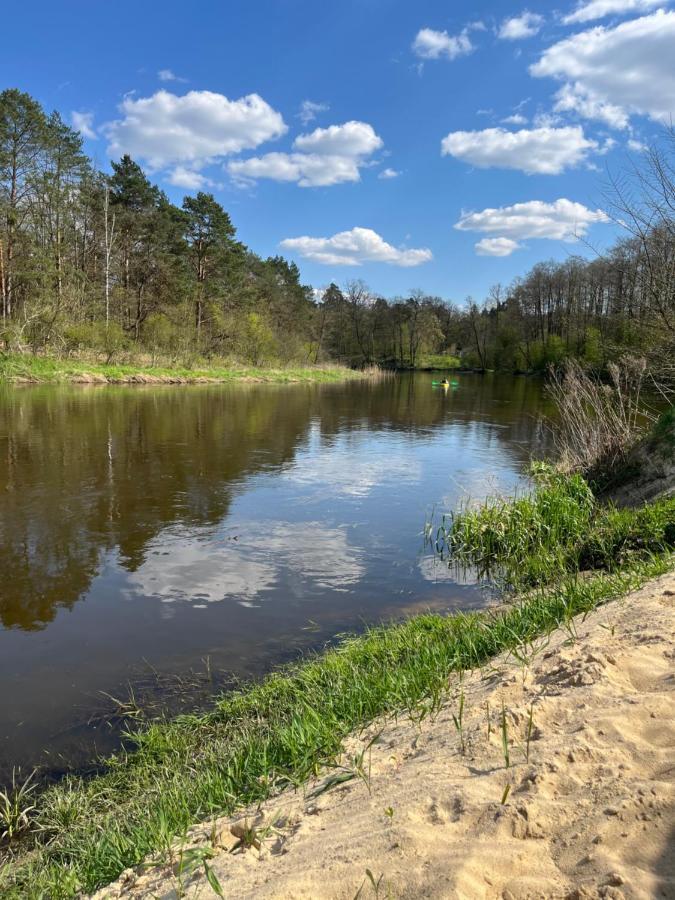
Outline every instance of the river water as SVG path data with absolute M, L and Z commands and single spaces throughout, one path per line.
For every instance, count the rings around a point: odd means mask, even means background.
M 0 779 L 16 764 L 27 770 L 38 763 L 51 773 L 84 766 L 116 745 L 125 720 L 111 697 L 173 712 L 206 704 L 212 691 L 238 678 L 256 676 L 344 631 L 429 608 L 444 610 L 478 608 L 486 599 L 470 579 L 459 580 L 424 547 L 424 522 L 464 500 L 515 487 L 530 457 L 545 453 L 548 438 L 541 416 L 549 412 L 541 383 L 535 379 L 460 374 L 449 391 L 432 387 L 429 373 L 336 385 L 258 385 L 158 387 L 13 387 L 0 390 Z

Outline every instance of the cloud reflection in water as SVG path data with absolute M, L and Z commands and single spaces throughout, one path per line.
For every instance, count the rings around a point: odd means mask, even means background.
M 298 598 L 316 587 L 338 592 L 351 590 L 365 573 L 362 549 L 349 545 L 345 529 L 327 528 L 320 522 L 295 523 L 276 521 L 261 528 L 259 523 L 243 523 L 237 527 L 238 541 L 232 535 L 174 529 L 159 536 L 144 562 L 126 581 L 129 594 L 156 598 L 165 603 L 188 601 L 199 607 L 207 603 L 232 600 L 249 607 L 259 606 L 263 594 L 283 582 L 288 593 Z

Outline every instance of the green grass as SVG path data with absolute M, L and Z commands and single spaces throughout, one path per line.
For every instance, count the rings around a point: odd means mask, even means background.
M 535 488 L 533 492 L 516 499 L 492 498 L 476 509 L 465 509 L 444 518 L 435 535 L 436 549 L 461 569 L 476 568 L 480 576 L 494 580 L 501 589 L 522 590 L 534 585 L 550 583 L 562 573 L 604 568 L 610 571 L 646 554 L 662 552 L 675 544 L 675 498 L 659 501 L 639 509 L 616 509 L 597 502 L 588 484 L 581 475 L 563 475 L 540 463 L 534 472 Z
M 511 553 L 529 570 L 528 590 L 515 601 L 483 612 L 448 616 L 421 615 L 404 622 L 371 628 L 362 635 L 344 638 L 338 646 L 273 673 L 263 681 L 217 699 L 211 712 L 160 722 L 134 734 L 135 749 L 107 760 L 105 773 L 89 779 L 70 777 L 31 799 L 30 826 L 10 854 L 0 878 L 0 896 L 63 898 L 90 891 L 115 879 L 123 869 L 164 851 L 196 821 L 234 812 L 290 786 L 300 786 L 323 769 L 338 765 L 344 737 L 382 716 L 409 714 L 416 722 L 437 710 L 449 691 L 449 674 L 481 667 L 500 652 L 519 649 L 563 624 L 573 633 L 572 619 L 633 589 L 672 567 L 675 541 L 675 503 L 622 511 L 600 509 L 582 478 L 562 479 L 545 472 L 533 496 L 486 507 L 486 511 L 456 516 L 453 524 L 462 537 L 453 552 L 503 563 Z M 597 569 L 581 574 L 578 564 L 590 558 Z M 549 563 L 540 569 L 531 561 L 543 554 Z M 343 768 L 332 780 L 335 784 L 346 778 Z M 457 720 L 461 732 L 461 708 Z
M 461 361 L 458 357 L 448 354 L 422 354 L 418 359 L 416 368 L 423 369 L 437 369 L 441 370 L 448 369 L 455 369 L 461 367 Z
M 208 380 L 217 382 L 256 381 L 279 383 L 300 382 L 334 382 L 361 377 L 363 373 L 339 366 L 295 367 L 273 368 L 218 364 L 197 366 L 193 368 L 157 366 L 146 364 L 105 364 L 94 361 L 27 355 L 0 355 L 0 381 L 11 382 L 29 381 L 39 383 L 58 383 L 71 382 L 91 377 L 95 380 L 119 383 L 149 380 L 161 380 L 181 382 Z

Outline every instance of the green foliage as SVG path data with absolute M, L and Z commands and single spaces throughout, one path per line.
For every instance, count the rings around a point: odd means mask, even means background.
M 576 357 L 588 368 L 603 371 L 628 348 L 636 349 L 672 381 L 675 330 L 673 208 L 670 156 L 645 155 L 646 175 L 638 180 L 664 227 L 647 229 L 640 240 L 622 239 L 602 259 L 539 263 L 505 289 L 497 284 L 481 305 L 470 298 L 458 305 L 418 291 L 386 301 L 359 282 L 329 286 L 319 301 L 302 279 L 296 263 L 278 256 L 263 259 L 240 242 L 229 214 L 212 194 L 199 192 L 175 206 L 129 155 L 113 161 L 111 175 L 98 171 L 82 152 L 82 138 L 54 112 L 49 114 L 28 94 L 12 89 L 0 92 L 0 239 L 2 271 L 0 282 L 0 344 L 6 351 L 74 354 L 95 350 L 107 359 L 110 353 L 92 333 L 91 343 L 81 325 L 106 320 L 119 326 L 136 351 L 187 358 L 237 355 L 256 364 L 333 361 L 356 368 L 378 364 L 389 368 L 454 367 L 458 358 L 469 369 L 541 372 Z M 250 314 L 260 315 L 263 325 L 250 321 Z
M 675 450 L 675 406 L 671 406 L 663 412 L 653 427 L 649 440 L 650 449 L 665 455 L 671 455 Z
M 601 334 L 598 328 L 591 326 L 586 329 L 583 341 L 583 360 L 587 365 L 599 371 L 607 361 L 603 349 L 603 343 Z
M 534 343 L 530 351 L 530 356 L 532 364 L 532 368 L 537 371 L 545 372 L 552 366 L 557 368 L 569 354 L 562 339 L 558 335 L 552 334 L 543 341 L 538 341 Z
M 450 354 L 436 354 L 424 353 L 419 357 L 418 368 L 425 369 L 436 369 L 440 370 L 449 369 L 454 369 L 460 367 L 461 361 L 457 356 Z
M 270 361 L 274 359 L 278 352 L 277 344 L 272 329 L 260 314 L 252 312 L 247 315 L 242 323 L 238 339 L 239 356 L 254 365 L 258 365 L 265 361 Z
M 153 353 L 153 359 L 159 354 L 174 356 L 180 348 L 180 335 L 174 323 L 164 313 L 152 313 L 145 321 L 143 327 L 143 344 Z
M 105 323 L 100 322 L 95 324 L 94 329 L 94 348 L 99 350 L 106 355 L 106 364 L 110 364 L 114 356 L 123 350 L 128 345 L 128 341 L 123 329 L 119 323 L 115 322 Z

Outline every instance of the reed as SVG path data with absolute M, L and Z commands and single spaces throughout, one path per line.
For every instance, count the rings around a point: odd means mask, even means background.
M 656 418 L 643 401 L 643 396 L 648 373 L 645 359 L 624 356 L 616 362 L 608 363 L 609 382 L 605 383 L 588 372 L 576 360 L 568 360 L 562 369 L 550 371 L 549 391 L 559 412 L 559 417 L 550 425 L 557 448 L 560 469 L 569 472 L 600 473 L 614 470 L 626 457 L 629 451 L 646 432 L 648 424 Z

